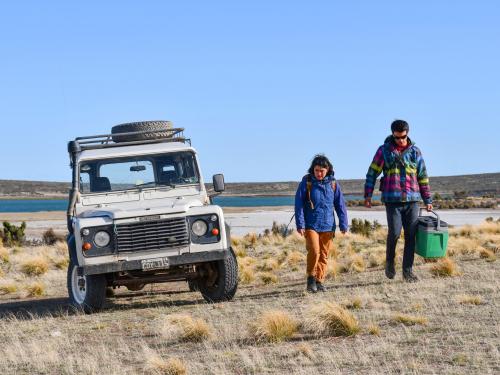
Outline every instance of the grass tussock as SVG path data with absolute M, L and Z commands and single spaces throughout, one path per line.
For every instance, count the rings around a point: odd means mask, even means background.
M 239 282 L 244 285 L 247 285 L 252 283 L 255 281 L 256 277 L 254 270 L 249 266 L 240 266 L 238 275 L 239 277 Z
M 6 295 L 15 293 L 18 291 L 18 287 L 16 283 L 12 281 L 11 281 L 4 280 L 0 282 L 0 295 Z
M 351 336 L 357 334 L 360 330 L 359 324 L 355 316 L 351 313 L 337 304 L 330 302 L 323 302 L 313 306 L 308 310 L 310 311 L 309 316 L 305 325 L 307 330 L 318 336 Z
M 145 360 L 144 371 L 146 374 L 155 375 L 185 375 L 187 371 L 185 364 L 181 360 L 177 358 L 170 358 L 166 360 L 161 357 L 155 352 L 150 349 L 147 349 L 144 356 Z
M 267 259 L 259 266 L 259 270 L 267 272 L 279 270 L 278 269 L 281 267 L 276 259 Z
M 27 297 L 39 297 L 44 295 L 45 293 L 45 287 L 43 283 L 39 282 L 34 282 L 24 287 L 26 288 L 25 289 Z
M 493 262 L 496 261 L 497 258 L 494 252 L 491 250 L 485 248 L 481 248 L 480 251 L 480 257 L 484 259 L 489 262 Z
M 274 284 L 278 283 L 278 276 L 272 273 L 268 272 L 262 272 L 264 273 L 259 273 L 258 275 L 261 281 L 266 285 L 270 284 Z
M 286 263 L 292 268 L 297 266 L 305 262 L 306 258 L 306 256 L 302 253 L 298 251 L 292 251 L 287 257 L 286 259 Z
M 397 314 L 393 316 L 393 321 L 400 323 L 406 326 L 421 325 L 425 325 L 428 323 L 428 319 L 426 317 L 422 316 L 417 316 L 405 314 Z
M 481 305 L 483 302 L 481 296 L 471 295 L 461 295 L 457 297 L 457 299 L 459 304 L 470 305 Z
M 375 324 L 370 324 L 367 328 L 368 333 L 375 336 L 380 336 L 381 330 L 379 326 Z
M 364 259 L 362 255 L 358 254 L 353 254 L 350 259 L 349 264 L 349 270 L 352 272 L 360 273 L 365 271 L 366 269 L 366 264 Z
M 444 258 L 435 263 L 431 268 L 430 271 L 435 277 L 451 277 L 461 275 L 455 262 L 449 258 Z
M 10 259 L 9 253 L 7 249 L 2 246 L 0 246 L 0 264 L 5 264 L 9 263 Z
M 28 276 L 39 276 L 44 274 L 49 270 L 49 265 L 46 259 L 40 256 L 34 257 L 25 261 L 21 265 L 21 271 Z
M 53 262 L 55 267 L 60 270 L 66 270 L 69 264 L 69 258 L 65 257 L 61 257 L 61 258 L 54 259 Z
M 162 328 L 162 332 L 166 338 L 176 337 L 178 340 L 186 342 L 201 342 L 209 339 L 212 335 L 212 328 L 202 319 L 194 318 L 186 314 L 173 314 L 166 317 L 165 322 Z
M 300 343 L 297 347 L 297 354 L 302 355 L 307 358 L 311 360 L 313 360 L 315 359 L 315 355 L 313 350 L 311 346 L 307 343 L 303 342 L 304 343 Z
M 249 325 L 249 330 L 251 337 L 257 341 L 262 341 L 276 343 L 284 341 L 291 338 L 295 334 L 298 332 L 299 325 L 297 321 L 286 312 L 279 310 L 273 310 L 264 313 L 257 318 L 255 322 Z
M 343 307 L 349 309 L 361 309 L 363 305 L 363 301 L 362 301 L 361 297 L 357 296 L 343 303 L 342 304 Z

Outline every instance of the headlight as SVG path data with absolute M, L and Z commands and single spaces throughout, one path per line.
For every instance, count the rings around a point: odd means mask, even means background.
M 97 247 L 105 247 L 108 245 L 109 245 L 111 238 L 108 232 L 104 231 L 98 231 L 94 236 L 94 242 Z
M 200 237 L 205 235 L 208 229 L 208 226 L 206 222 L 202 220 L 197 220 L 193 222 L 191 229 L 192 231 L 195 235 Z

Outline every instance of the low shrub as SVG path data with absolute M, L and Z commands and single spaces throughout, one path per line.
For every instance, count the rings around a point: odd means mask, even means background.
M 445 258 L 440 260 L 432 266 L 430 270 L 433 275 L 437 277 L 448 277 L 457 276 L 460 274 L 456 265 L 450 258 Z
M 264 313 L 256 319 L 257 320 L 249 325 L 249 330 L 252 337 L 253 338 L 258 341 L 263 341 L 275 343 L 281 342 L 291 338 L 298 330 L 299 325 L 297 321 L 286 312 L 279 310 L 273 310 Z
M 327 335 L 328 336 L 351 336 L 357 334 L 360 330 L 358 322 L 354 315 L 337 304 L 330 302 L 324 302 L 314 305 L 309 308 L 309 316 L 305 324 L 308 330 L 319 336 Z
M 49 267 L 47 260 L 40 256 L 24 261 L 21 265 L 21 271 L 28 276 L 39 276 L 44 274 L 48 271 Z

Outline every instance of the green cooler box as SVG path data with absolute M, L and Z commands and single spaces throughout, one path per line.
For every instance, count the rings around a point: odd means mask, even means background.
M 440 219 L 438 214 L 433 211 L 430 211 L 437 217 L 427 216 L 422 216 L 423 209 L 420 209 L 420 213 L 418 219 L 418 223 L 416 239 L 416 253 L 425 258 L 445 258 L 448 240 L 448 224 Z

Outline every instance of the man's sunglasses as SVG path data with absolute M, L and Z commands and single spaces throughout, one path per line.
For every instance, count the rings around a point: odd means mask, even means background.
M 406 139 L 408 135 L 406 133 L 406 135 L 398 137 L 398 136 L 393 135 L 393 138 L 397 140 L 402 140 Z

